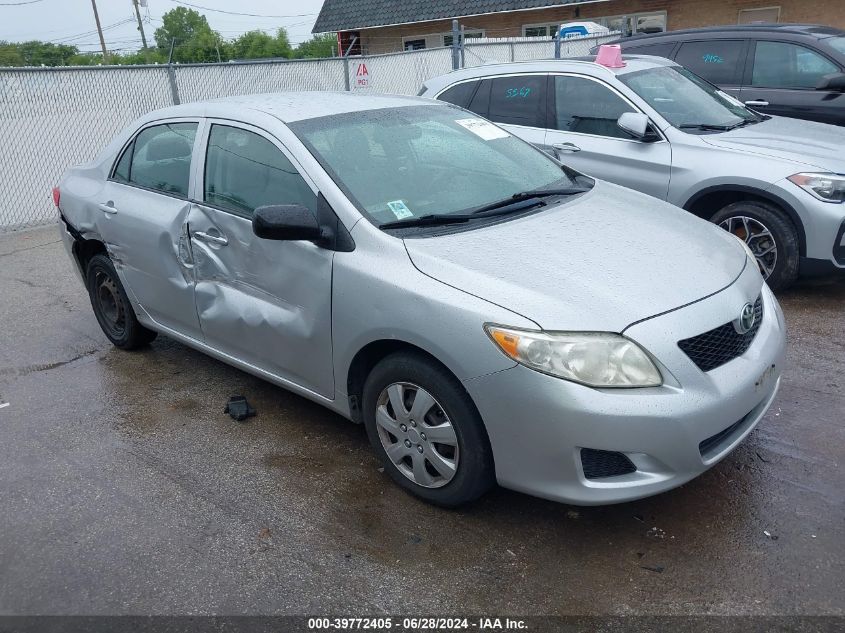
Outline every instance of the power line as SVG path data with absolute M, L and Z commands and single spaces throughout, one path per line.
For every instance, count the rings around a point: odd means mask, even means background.
M 171 0 L 172 2 L 198 9 L 232 15 L 252 17 L 269 18 L 280 18 L 303 17 L 310 17 L 316 15 L 316 13 L 303 14 L 281 15 L 252 14 L 250 13 L 236 12 L 211 8 L 193 4 L 179 0 Z
M 18 6 L 34 4 L 40 2 L 44 1 L 42 0 L 26 0 L 28 1 L 9 3 L 0 3 L 0 6 Z

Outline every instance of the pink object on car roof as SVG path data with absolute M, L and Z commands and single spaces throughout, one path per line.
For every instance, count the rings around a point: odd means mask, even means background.
M 596 59 L 596 63 L 611 68 L 621 68 L 626 66 L 626 63 L 622 60 L 621 46 L 617 44 L 607 44 L 599 47 Z

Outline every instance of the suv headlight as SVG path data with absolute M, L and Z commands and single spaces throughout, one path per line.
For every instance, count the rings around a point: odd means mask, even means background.
M 805 190 L 815 197 L 826 202 L 842 203 L 845 199 L 845 175 L 841 175 L 829 173 L 800 173 L 788 177 L 788 180 Z
M 647 354 L 634 342 L 620 335 L 611 333 L 557 332 L 545 332 L 514 329 L 488 324 L 484 329 L 500 350 L 515 361 L 532 369 L 561 378 L 593 387 L 610 388 L 650 387 L 662 385 L 662 375 Z

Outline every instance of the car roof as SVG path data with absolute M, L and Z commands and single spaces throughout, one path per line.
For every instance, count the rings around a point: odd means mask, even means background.
M 636 35 L 618 40 L 614 43 L 632 44 L 638 41 L 648 41 L 662 39 L 683 39 L 689 35 L 704 35 L 708 34 L 717 35 L 723 33 L 727 34 L 748 33 L 786 33 L 796 35 L 801 35 L 820 39 L 838 35 L 845 35 L 845 31 L 829 26 L 814 24 L 761 23 L 754 24 L 717 26 L 687 29 L 651 34 Z
M 620 75 L 652 68 L 671 66 L 678 66 L 675 62 L 661 57 L 631 54 L 622 56 L 626 64 L 623 68 L 611 68 L 595 62 L 595 56 L 589 56 L 573 58 L 552 59 L 490 64 L 457 70 L 430 80 L 425 83 L 427 92 L 440 90 L 455 83 L 466 80 L 505 74 L 520 73 L 578 72 L 601 76 Z
M 427 99 L 388 94 L 323 91 L 302 91 L 300 92 L 282 92 L 224 97 L 211 100 L 193 102 L 170 107 L 151 113 L 151 118 L 200 117 L 213 117 L 230 118 L 245 109 L 268 114 L 286 123 L 352 112 L 419 105 L 437 105 L 441 103 Z

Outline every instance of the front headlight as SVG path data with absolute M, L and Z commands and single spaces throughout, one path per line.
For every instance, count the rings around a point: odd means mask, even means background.
M 845 176 L 843 175 L 828 173 L 798 173 L 787 178 L 789 180 L 815 197 L 826 202 L 842 203 L 845 199 Z
M 661 374 L 646 353 L 634 342 L 620 335 L 611 333 L 545 332 L 513 329 L 487 324 L 484 329 L 502 352 L 517 362 L 538 371 L 593 387 L 613 388 L 658 386 L 662 384 Z

